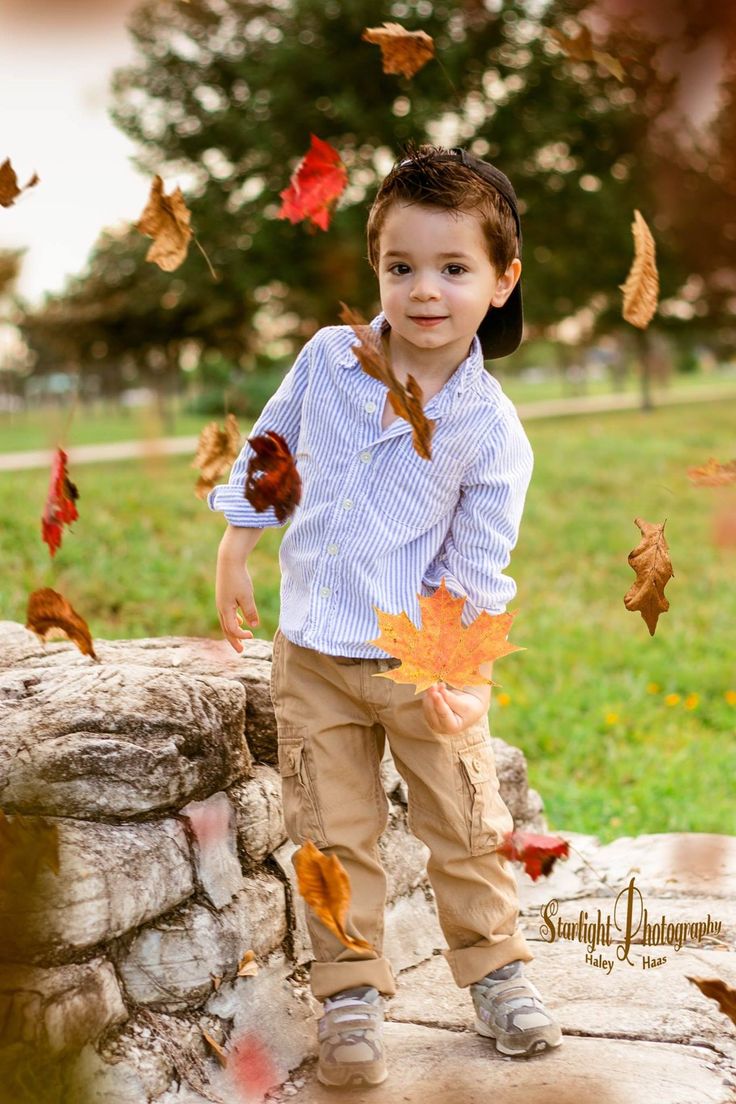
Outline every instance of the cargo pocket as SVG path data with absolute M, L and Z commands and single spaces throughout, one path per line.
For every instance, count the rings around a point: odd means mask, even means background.
M 469 851 L 470 855 L 479 855 L 496 849 L 501 843 L 506 832 L 513 830 L 513 818 L 501 797 L 492 747 L 487 742 L 458 750 L 461 768 L 466 828 L 468 832 Z
M 327 845 L 305 745 L 306 727 L 280 724 L 278 735 L 278 755 L 279 769 L 282 781 L 282 798 L 284 822 L 287 833 L 292 842 L 302 844 L 309 838 L 318 849 Z

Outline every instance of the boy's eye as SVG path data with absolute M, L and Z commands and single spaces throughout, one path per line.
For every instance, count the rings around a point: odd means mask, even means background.
M 462 265 L 455 263 L 449 263 L 446 267 L 460 270 L 461 273 L 467 270 Z M 388 271 L 393 272 L 397 268 L 408 268 L 409 266 L 403 263 L 397 263 L 389 267 Z

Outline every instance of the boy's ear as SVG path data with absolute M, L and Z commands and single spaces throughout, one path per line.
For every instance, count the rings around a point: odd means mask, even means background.
M 521 262 L 519 258 L 514 258 L 504 274 L 498 280 L 494 294 L 489 305 L 497 307 L 502 307 L 513 290 L 521 275 Z

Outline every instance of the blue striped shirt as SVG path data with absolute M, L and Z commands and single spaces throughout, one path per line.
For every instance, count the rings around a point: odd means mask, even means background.
M 364 371 L 350 347 L 359 343 L 350 325 L 324 326 L 309 339 L 253 427 L 250 437 L 274 430 L 284 436 L 302 479 L 302 500 L 288 519 L 280 524 L 272 507 L 259 513 L 244 497 L 246 467 L 254 452 L 247 440 L 233 465 L 228 483 L 214 486 L 207 496 L 209 509 L 222 512 L 231 525 L 260 528 L 290 525 L 280 544 L 281 594 L 280 629 L 291 642 L 328 654 L 385 659 L 387 652 L 367 642 L 381 633 L 373 605 L 394 615 L 404 611 L 418 628 L 422 626 L 418 595 L 430 596 L 444 577 L 450 593 L 467 596 L 461 620 L 465 627 L 483 610 L 500 614 L 516 593 L 516 582 L 503 572 L 515 547 L 533 465 L 533 451 L 514 406 L 495 378 L 485 370 L 479 337 L 474 336 L 469 355 L 423 409 L 435 422 L 431 460 L 422 459 L 413 448 L 411 424 L 400 416 L 384 430 L 380 428 L 388 387 Z M 369 324 L 378 334 L 387 323 L 382 311 Z

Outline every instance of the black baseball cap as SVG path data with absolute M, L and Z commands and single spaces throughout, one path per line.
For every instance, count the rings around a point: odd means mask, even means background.
M 523 331 L 523 306 L 520 275 L 511 293 L 502 307 L 491 306 L 479 326 L 477 333 L 486 359 L 495 359 L 508 355 L 516 350 L 521 343 Z M 522 234 L 516 194 L 508 177 L 494 165 L 477 157 L 461 147 L 451 147 L 448 151 L 433 156 L 433 161 L 449 158 L 457 159 L 491 185 L 501 194 L 508 204 L 514 217 L 518 239 L 518 254 L 521 259 Z M 400 163 L 405 164 L 413 159 L 409 158 Z

